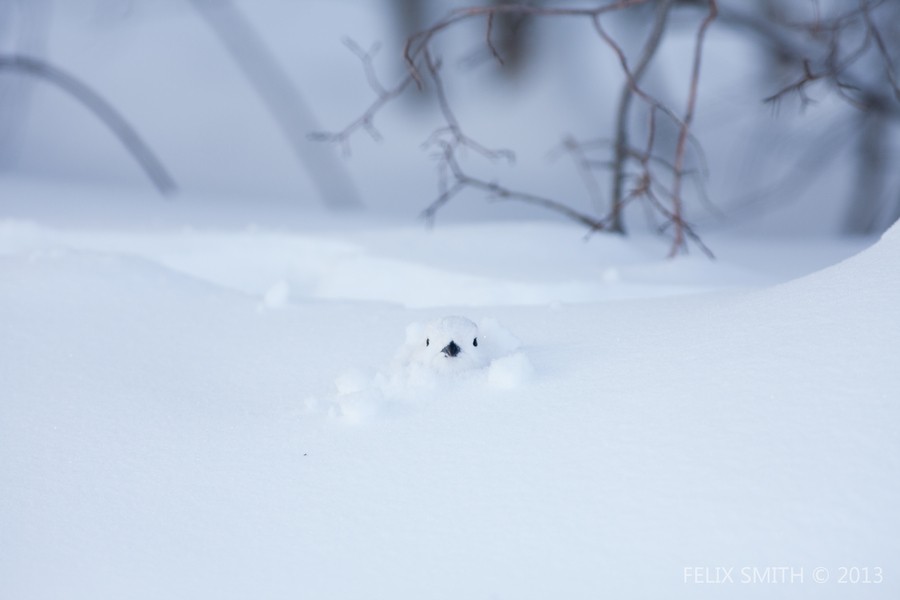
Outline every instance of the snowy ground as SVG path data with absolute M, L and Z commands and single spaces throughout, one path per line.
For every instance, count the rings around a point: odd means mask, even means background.
M 115 222 L 115 203 L 99 218 L 77 220 L 78 197 L 64 218 L 42 210 L 8 183 L 0 242 L 0 598 L 35 598 L 896 598 L 900 593 L 900 377 L 896 369 L 900 340 L 900 232 L 896 227 L 872 247 L 859 243 L 708 240 L 721 258 L 664 261 L 665 245 L 655 240 L 584 239 L 578 228 L 554 223 L 452 224 L 427 232 L 418 224 L 307 215 L 281 225 L 229 217 L 221 206 L 195 222 L 181 203 L 147 210 L 160 218 L 147 227 Z M 367 394 L 390 366 L 408 324 L 450 314 L 494 319 L 520 339 L 527 364 L 501 370 L 501 375 L 439 376 L 425 384 Z M 365 411 L 340 411 L 351 391 L 364 394 Z

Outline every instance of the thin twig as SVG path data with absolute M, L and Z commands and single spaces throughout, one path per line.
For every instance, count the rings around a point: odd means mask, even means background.
M 495 16 L 496 13 L 492 12 L 487 15 L 487 24 L 485 40 L 487 46 L 490 51 L 492 56 L 497 60 L 500 65 L 505 65 L 504 61 L 494 44 L 492 39 L 492 35 Z
M 403 56 L 409 71 L 421 89 L 424 85 L 424 80 L 417 64 L 417 58 L 430 43 L 435 36 L 460 22 L 470 19 L 495 14 L 517 14 L 527 16 L 556 17 L 592 17 L 638 5 L 649 3 L 652 0 L 620 0 L 594 8 L 561 8 L 516 4 L 505 4 L 494 6 L 461 8 L 450 12 L 449 15 L 432 26 L 409 37 L 404 47 Z
M 422 217 L 432 224 L 438 211 L 453 197 L 468 187 L 486 192 L 496 199 L 508 200 L 512 199 L 538 206 L 563 215 L 584 225 L 592 231 L 604 230 L 608 226 L 604 221 L 593 218 L 552 199 L 525 192 L 516 191 L 496 183 L 483 180 L 469 175 L 462 169 L 457 160 L 455 153 L 456 148 L 450 142 L 439 142 L 443 151 L 443 159 L 454 179 L 454 183 L 448 188 L 422 212 Z
M 310 139 L 337 143 L 341 146 L 344 155 L 350 155 L 350 140 L 355 133 L 360 130 L 365 130 L 374 141 L 382 141 L 382 136 L 374 124 L 374 119 L 381 109 L 404 92 L 414 80 L 410 74 L 405 75 L 393 88 L 386 88 L 380 81 L 375 70 L 373 62 L 373 54 L 379 47 L 374 47 L 368 52 L 363 51 L 357 43 L 348 38 L 343 42 L 361 61 L 367 81 L 376 95 L 375 99 L 360 116 L 339 132 L 313 132 L 307 135 Z
M 259 98 L 327 206 L 338 210 L 362 207 L 357 188 L 336 153 L 323 151 L 309 140 L 307 132 L 316 130 L 319 126 L 300 89 L 280 63 L 265 37 L 253 25 L 234 0 L 189 0 L 219 40 Z
M 572 157 L 573 162 L 597 213 L 602 213 L 602 193 L 600 187 L 594 174 L 595 161 L 593 161 L 587 156 L 586 147 L 572 136 L 570 135 L 564 138 L 561 145 L 563 151 Z M 612 227 L 610 231 L 616 231 Z
M 717 16 L 717 0 L 709 0 L 709 12 L 702 22 L 697 32 L 693 59 L 689 94 L 682 127 L 676 145 L 674 165 L 676 167 L 672 185 L 673 201 L 673 210 L 675 229 L 670 255 L 673 256 L 685 247 L 684 236 L 686 232 L 690 235 L 689 227 L 686 229 L 683 218 L 683 212 L 681 192 L 686 146 L 691 125 L 694 117 L 698 92 L 703 45 L 707 30 Z
M 860 0 L 861 10 L 868 30 L 875 42 L 884 63 L 885 72 L 893 90 L 895 98 L 900 102 L 900 90 L 894 68 L 893 60 L 887 48 L 883 38 L 872 17 L 870 5 L 867 0 Z
M 440 138 L 443 133 L 449 133 L 453 141 L 452 146 L 457 147 L 463 147 L 468 148 L 487 158 L 492 160 L 500 158 L 504 159 L 510 164 L 515 162 L 515 155 L 510 149 L 490 149 L 465 134 L 455 114 L 450 105 L 442 79 L 439 74 L 440 63 L 433 58 L 430 51 L 426 47 L 423 51 L 424 62 L 431 78 L 440 111 L 447 125 L 435 131 L 426 142 L 426 147 Z
M 385 88 L 375 76 L 371 51 L 365 52 L 353 44 L 351 49 L 361 61 L 376 99 L 362 115 L 339 133 L 317 134 L 317 138 L 346 144 L 351 136 L 362 128 L 377 136 L 371 121 L 383 106 L 405 90 L 413 81 L 419 88 L 431 87 L 443 122 L 426 140 L 424 147 L 438 147 L 438 195 L 421 214 L 429 224 L 433 222 L 437 214 L 447 203 L 467 189 L 485 192 L 494 200 L 514 200 L 555 212 L 586 226 L 590 232 L 611 230 L 615 223 L 621 228 L 621 211 L 629 203 L 641 198 L 675 230 L 679 249 L 687 238 L 711 255 L 694 231 L 683 219 L 679 187 L 674 193 L 666 190 L 665 195 L 673 201 L 673 208 L 666 208 L 653 191 L 654 187 L 662 187 L 652 165 L 665 166 L 679 183 L 684 176 L 699 176 L 707 172 L 705 157 L 690 129 L 696 98 L 696 81 L 699 76 L 699 57 L 695 56 L 694 81 L 685 116 L 680 116 L 665 104 L 645 91 L 639 82 L 659 46 L 666 24 L 666 17 L 675 0 L 660 0 L 656 21 L 633 72 L 621 47 L 605 30 L 600 20 L 601 16 L 611 12 L 649 3 L 653 0 L 620 0 L 591 8 L 569 8 L 513 4 L 457 9 L 432 26 L 408 38 L 403 51 L 408 74 L 395 88 Z M 649 120 L 645 150 L 628 147 L 626 135 L 618 137 L 619 159 L 610 163 L 618 173 L 621 183 L 634 177 L 635 185 L 625 198 L 620 197 L 606 214 L 591 216 L 555 199 L 511 189 L 499 183 L 475 177 L 465 171 L 459 160 L 460 152 L 468 149 L 485 158 L 492 160 L 503 158 L 511 162 L 514 157 L 511 151 L 490 149 L 466 133 L 452 108 L 441 72 L 441 63 L 434 55 L 431 43 L 438 34 L 463 21 L 475 18 L 485 18 L 485 44 L 492 57 L 502 64 L 503 59 L 493 41 L 495 17 L 510 14 L 522 16 L 577 17 L 589 19 L 598 35 L 618 57 L 626 80 L 619 124 L 627 125 L 627 106 L 632 96 L 637 96 L 647 105 Z M 563 147 L 573 158 L 595 207 L 599 209 L 601 196 L 593 171 L 600 163 L 587 154 L 597 141 L 579 142 L 570 137 L 564 140 Z M 680 133 L 677 160 L 670 161 L 654 153 L 657 113 L 661 113 L 677 127 Z M 701 171 L 685 169 L 685 154 L 688 143 L 695 147 Z M 706 27 L 715 15 L 711 14 L 698 33 L 697 53 L 702 52 L 702 42 Z M 625 164 L 628 159 L 636 160 L 641 168 L 637 174 L 627 173 Z
M 632 81 L 627 80 L 621 92 L 616 117 L 616 132 L 612 180 L 612 221 L 611 230 L 620 233 L 624 233 L 624 225 L 621 211 L 622 207 L 625 169 L 626 165 L 628 143 L 628 114 L 634 92 Z M 639 83 L 656 52 L 662 39 L 673 0 L 660 0 L 657 7 L 653 25 L 637 64 L 632 74 L 632 78 L 635 85 Z

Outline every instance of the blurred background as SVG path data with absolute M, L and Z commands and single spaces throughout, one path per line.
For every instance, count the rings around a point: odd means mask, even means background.
M 286 213 L 301 221 L 306 211 L 363 211 L 374 218 L 414 218 L 438 195 L 436 161 L 421 145 L 441 122 L 432 91 L 411 88 L 375 116 L 380 142 L 361 131 L 349 140 L 349 155 L 337 145 L 308 139 L 313 131 L 339 131 L 361 115 L 376 98 L 358 58 L 343 42 L 349 38 L 365 50 L 381 44 L 372 61 L 380 79 L 389 87 L 406 76 L 402 55 L 405 38 L 443 18 L 452 8 L 489 2 L 449 0 L 0 0 L 0 217 L 44 213 L 62 220 L 143 219 L 169 203 L 240 208 L 259 222 L 284 222 Z M 701 230 L 776 235 L 870 235 L 885 230 L 900 214 L 900 173 L 897 144 L 900 101 L 895 66 L 900 64 L 900 1 L 723 0 L 705 46 L 695 127 L 710 174 L 705 186 L 686 188 L 687 216 Z M 509 16 L 494 23 L 493 38 L 506 64 L 494 62 L 485 44 L 485 20 L 476 18 L 444 31 L 436 43 L 448 96 L 465 131 L 487 146 L 512 149 L 518 158 L 513 166 L 468 154 L 467 167 L 489 180 L 558 199 L 582 212 L 603 212 L 611 182 L 603 168 L 596 171 L 597 196 L 591 197 L 574 162 L 558 151 L 563 139 L 598 140 L 597 164 L 609 160 L 623 78 L 617 58 L 586 19 Z M 672 3 L 662 42 L 641 83 L 680 114 L 684 109 L 696 31 L 707 10 L 706 2 L 684 0 Z M 523 204 L 489 201 L 473 190 L 447 204 L 439 220 L 560 219 L 555 215 Z M 605 17 L 603 22 L 633 62 L 648 37 L 656 2 Z M 625 216 L 629 230 L 653 228 L 656 224 L 635 204 Z M 647 112 L 635 103 L 628 118 L 636 139 L 641 140 Z M 672 143 L 676 131 L 660 126 L 661 144 Z M 594 6 L 594 2 L 545 2 L 543 6 Z M 690 157 L 700 168 L 701 154 Z

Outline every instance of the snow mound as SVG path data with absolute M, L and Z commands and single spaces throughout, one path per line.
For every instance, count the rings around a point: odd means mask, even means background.
M 328 400 L 311 399 L 306 403 L 309 409 L 353 422 L 361 422 L 379 415 L 401 413 L 420 398 L 456 391 L 463 387 L 475 394 L 486 389 L 511 390 L 527 383 L 535 372 L 529 358 L 520 350 L 522 341 L 492 318 L 485 318 L 477 323 L 460 316 L 448 316 L 425 323 L 416 322 L 407 326 L 404 341 L 387 367 L 370 376 L 357 369 L 344 372 L 334 380 L 337 393 Z
M 533 368 L 527 357 L 521 353 L 516 353 L 509 356 L 499 358 L 492 362 L 487 374 L 487 381 L 490 386 L 497 389 L 515 389 L 530 379 L 533 373 Z
M 291 291 L 289 283 L 284 280 L 279 280 L 270 287 L 263 295 L 262 300 L 258 307 L 260 311 L 268 309 L 273 310 L 283 308 L 288 305 Z

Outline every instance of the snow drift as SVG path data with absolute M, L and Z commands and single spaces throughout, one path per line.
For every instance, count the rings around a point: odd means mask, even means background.
M 377 301 L 322 299 L 295 282 L 259 302 L 284 273 L 273 268 L 256 294 L 172 266 L 180 239 L 195 251 L 227 246 L 228 237 L 258 257 L 246 270 L 257 274 L 268 249 L 289 247 L 291 235 L 180 237 L 162 234 L 134 238 L 35 230 L 11 223 L 0 234 L 0 597 L 271 598 L 705 597 L 752 598 L 895 597 L 900 591 L 893 569 L 900 558 L 900 416 L 896 359 L 900 343 L 900 277 L 895 266 L 900 244 L 896 226 L 869 250 L 829 269 L 772 288 L 711 286 L 719 293 L 619 301 L 479 307 L 476 314 L 497 318 L 520 338 L 533 375 L 513 350 L 475 378 L 432 388 L 386 418 L 360 418 L 355 428 L 305 406 L 305 398 L 349 394 L 388 366 L 407 323 L 467 312 L 451 307 L 409 308 Z M 802 584 L 700 586 L 684 580 L 685 567 L 792 566 L 807 574 Z M 201 263 L 204 272 L 242 278 L 240 255 L 207 251 Z M 884 569 L 883 582 L 849 587 L 836 580 L 841 565 Z M 474 273 L 483 264 L 447 255 L 441 260 L 460 273 Z M 822 567 L 834 576 L 825 584 L 811 582 L 811 570 Z M 341 249 L 341 240 L 322 233 L 323 242 Z M 353 367 L 361 378 L 340 378 Z

